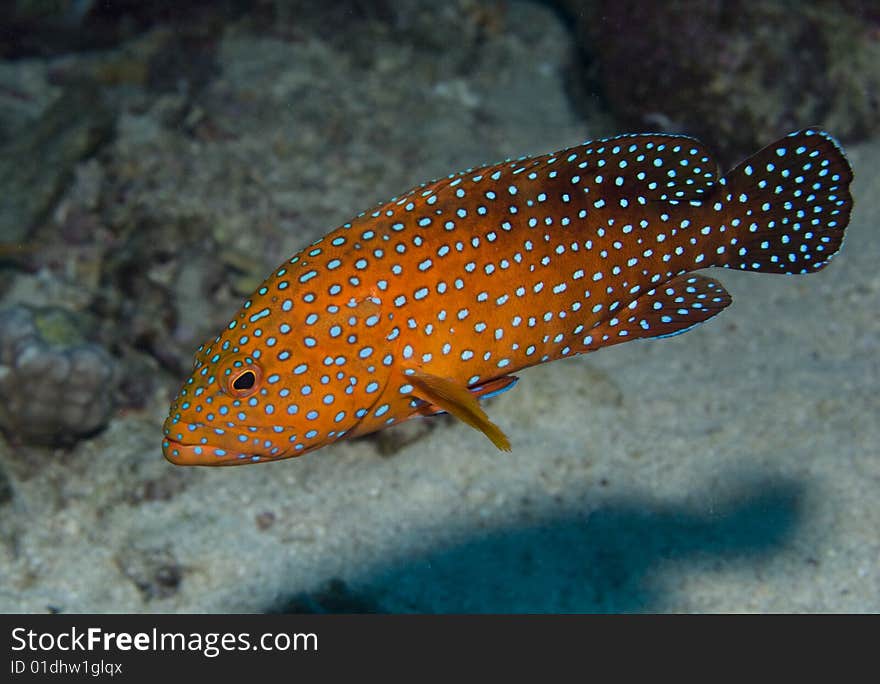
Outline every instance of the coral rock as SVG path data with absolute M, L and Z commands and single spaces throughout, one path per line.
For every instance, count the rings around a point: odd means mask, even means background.
M 22 306 L 0 310 L 0 391 L 5 399 L 0 405 L 0 427 L 13 442 L 58 446 L 68 445 L 105 427 L 115 408 L 115 390 L 118 374 L 116 361 L 103 347 L 87 341 L 80 335 L 74 314 L 58 309 L 34 309 Z

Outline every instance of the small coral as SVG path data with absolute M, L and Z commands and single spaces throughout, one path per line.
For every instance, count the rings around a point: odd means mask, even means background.
M 5 398 L 0 404 L 0 427 L 12 441 L 53 446 L 68 445 L 105 427 L 115 407 L 115 385 L 118 374 L 116 360 L 100 346 L 85 340 L 80 333 L 78 320 L 69 312 L 59 309 L 36 309 L 20 306 L 0 310 L 0 393 Z

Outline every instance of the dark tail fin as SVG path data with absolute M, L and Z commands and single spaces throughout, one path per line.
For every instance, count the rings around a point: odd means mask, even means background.
M 853 177 L 851 168 L 839 144 L 826 131 L 806 129 L 791 134 L 768 146 L 737 166 L 718 184 L 715 196 L 707 203 L 716 211 L 722 212 L 723 246 L 717 265 L 759 272 L 792 274 L 813 272 L 823 268 L 841 247 L 852 207 L 849 185 Z

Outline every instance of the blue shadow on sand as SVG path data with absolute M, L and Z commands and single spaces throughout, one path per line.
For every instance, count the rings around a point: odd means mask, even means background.
M 738 487 L 739 495 L 723 501 L 693 505 L 659 504 L 632 499 L 608 500 L 587 515 L 574 513 L 537 519 L 515 527 L 476 532 L 466 541 L 392 564 L 357 582 L 355 589 L 338 579 L 330 580 L 321 592 L 294 596 L 269 612 L 394 612 L 445 613 L 649 612 L 664 610 L 664 585 L 681 573 L 710 573 L 764 562 L 780 551 L 796 530 L 801 517 L 803 487 L 790 481 L 766 481 Z

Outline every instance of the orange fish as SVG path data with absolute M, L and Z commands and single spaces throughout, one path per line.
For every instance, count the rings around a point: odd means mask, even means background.
M 672 135 L 628 135 L 595 141 L 561 151 L 468 170 L 420 186 L 350 221 L 292 257 L 270 275 L 220 334 L 198 348 L 193 372 L 174 400 L 164 426 L 163 455 L 174 464 L 227 465 L 271 461 L 300 455 L 345 438 L 367 434 L 415 416 L 447 412 L 483 432 L 499 449 L 511 449 L 506 435 L 488 419 L 478 400 L 511 388 L 520 369 L 635 339 L 678 334 L 720 313 L 732 300 L 719 282 L 692 271 L 715 266 L 770 273 L 809 273 L 823 268 L 841 245 L 851 209 L 851 169 L 840 147 L 828 133 L 807 129 L 778 140 L 719 178 L 713 159 L 696 139 Z

